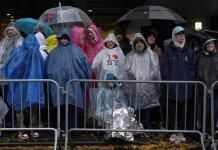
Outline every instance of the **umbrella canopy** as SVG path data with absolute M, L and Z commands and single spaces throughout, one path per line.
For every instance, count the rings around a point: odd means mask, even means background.
M 172 10 L 171 9 L 160 6 L 157 6 L 151 5 L 149 6 L 141 6 L 131 10 L 120 18 L 117 22 L 118 23 L 122 22 L 123 21 L 143 20 L 170 20 L 175 22 L 173 23 L 179 24 L 187 22 L 178 14 Z
M 46 24 L 39 21 L 35 19 L 31 18 L 22 18 L 15 21 L 15 22 L 19 30 L 25 33 L 26 34 L 34 33 L 34 32 L 36 28 L 37 27 L 42 29 L 46 37 L 47 37 L 53 33 L 53 30 L 47 25 Z
M 49 25 L 52 25 L 64 23 L 82 23 L 83 25 L 87 25 L 93 22 L 91 20 L 86 13 L 81 10 L 81 9 L 69 6 L 62 6 L 64 7 L 58 6 L 60 7 L 51 8 L 47 10 L 40 16 L 39 20 Z

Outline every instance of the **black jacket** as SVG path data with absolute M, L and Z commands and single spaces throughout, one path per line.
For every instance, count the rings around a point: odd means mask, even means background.
M 197 76 L 198 80 L 204 82 L 209 89 L 213 83 L 213 82 L 218 81 L 218 52 L 216 51 L 215 53 L 210 55 L 206 55 L 203 53 L 199 56 L 197 70 Z

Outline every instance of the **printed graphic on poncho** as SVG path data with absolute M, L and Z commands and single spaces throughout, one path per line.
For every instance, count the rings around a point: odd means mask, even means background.
M 112 55 L 108 55 L 107 64 L 108 65 L 117 65 L 118 63 L 118 55 L 114 54 Z

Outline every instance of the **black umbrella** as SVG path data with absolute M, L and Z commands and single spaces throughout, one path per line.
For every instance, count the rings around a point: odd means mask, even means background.
M 167 20 L 172 21 L 176 24 L 180 24 L 185 23 L 187 22 L 178 14 L 174 11 L 168 8 L 163 7 L 161 6 L 157 6 L 152 5 L 148 6 L 143 6 L 137 7 L 131 10 L 120 18 L 117 22 L 118 23 L 125 21 L 129 21 L 142 20 L 146 21 L 153 20 Z

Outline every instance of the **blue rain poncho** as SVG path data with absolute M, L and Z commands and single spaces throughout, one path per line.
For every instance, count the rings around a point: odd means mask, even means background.
M 26 38 L 23 44 L 19 47 L 13 50 L 6 64 L 3 69 L 4 74 L 7 79 L 43 79 L 44 77 L 44 65 L 45 63 L 39 51 L 39 44 L 34 34 L 29 34 Z M 45 100 L 43 83 L 30 82 L 22 83 L 14 82 L 10 82 L 9 84 L 7 96 L 7 101 L 10 106 L 14 103 L 14 107 L 15 111 L 19 111 L 26 108 L 30 107 L 32 105 L 41 103 L 40 104 L 43 106 Z
M 58 82 L 59 86 L 64 87 L 66 87 L 66 85 L 69 80 L 76 79 L 89 79 L 90 77 L 91 71 L 91 67 L 88 62 L 85 55 L 82 50 L 73 44 L 69 41 L 66 45 L 62 45 L 61 43 L 51 52 L 47 58 L 46 67 L 47 77 L 54 80 Z M 69 104 L 77 107 L 82 108 L 84 107 L 85 93 L 84 95 L 85 89 L 84 84 L 76 82 L 78 83 L 71 83 L 69 88 L 68 91 Z M 57 105 L 57 89 L 53 84 L 50 88 L 52 98 L 53 106 L 56 107 Z M 57 35 L 58 39 L 64 35 L 69 37 L 70 38 L 68 30 L 65 28 Z M 60 101 L 60 105 L 66 104 L 65 103 L 65 98 L 63 94 L 61 94 Z

